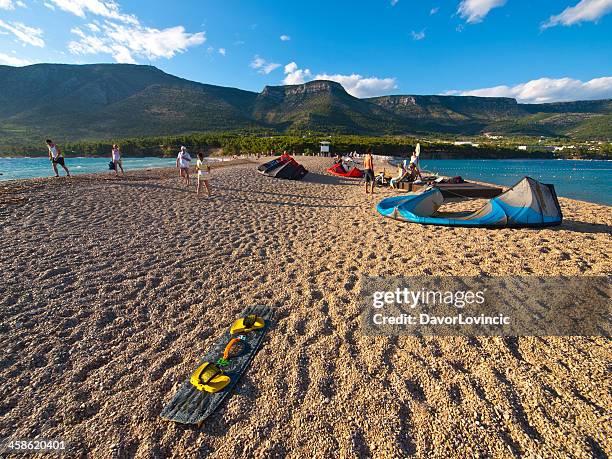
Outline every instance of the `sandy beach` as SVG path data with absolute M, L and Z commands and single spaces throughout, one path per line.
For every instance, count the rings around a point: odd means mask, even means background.
M 561 198 L 564 225 L 547 229 L 471 229 L 413 225 L 382 218 L 374 207 L 389 191 L 365 196 L 362 182 L 324 175 L 330 158 L 298 158 L 311 173 L 299 182 L 272 179 L 256 173 L 256 162 L 242 161 L 213 170 L 214 197 L 199 197 L 181 185 L 174 169 L 128 172 L 125 179 L 106 174 L 13 182 L 0 185 L 0 437 L 65 439 L 71 457 L 188 457 L 515 457 L 606 457 L 612 453 L 610 371 L 612 344 L 605 337 L 558 338 L 364 337 L 360 329 L 358 301 L 361 275 L 609 275 L 612 271 L 612 213 L 609 207 Z M 209 347 L 247 304 L 266 304 L 276 308 L 276 322 L 230 399 L 200 429 L 163 421 L 158 414 Z

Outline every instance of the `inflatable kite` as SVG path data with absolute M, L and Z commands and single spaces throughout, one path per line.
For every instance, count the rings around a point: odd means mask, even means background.
M 445 213 L 437 211 L 444 201 L 441 190 L 434 188 L 430 188 L 421 193 L 387 198 L 382 200 L 377 206 L 377 210 L 381 215 L 403 221 L 425 224 L 452 226 L 475 227 L 543 227 L 560 225 L 562 221 L 562 214 L 555 190 L 553 185 L 541 183 L 529 177 L 525 177 L 507 191 L 489 201 L 480 209 L 474 212 Z
M 347 172 L 340 163 L 337 163 L 327 169 L 327 172 L 333 175 L 344 177 L 353 178 L 359 178 L 363 177 L 363 173 L 359 168 L 354 167 Z
M 292 180 L 300 180 L 307 174 L 307 170 L 303 166 L 299 164 L 289 155 L 282 155 L 282 156 L 271 161 L 263 164 L 258 167 L 258 171 L 264 175 L 271 177 Z

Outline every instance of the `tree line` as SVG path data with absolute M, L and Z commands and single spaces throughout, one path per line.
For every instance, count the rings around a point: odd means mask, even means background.
M 140 137 L 99 141 L 83 141 L 62 143 L 60 139 L 54 139 L 68 156 L 109 156 L 113 144 L 119 144 L 124 155 L 135 157 L 142 156 L 175 156 L 180 146 L 184 144 L 192 153 L 201 150 L 210 153 L 226 155 L 279 153 L 283 151 L 299 155 L 314 155 L 320 151 L 320 141 L 330 141 L 332 153 L 345 153 L 355 151 L 362 154 L 370 148 L 376 155 L 409 156 L 413 151 L 418 141 L 423 155 L 431 159 L 504 158 L 596 157 L 601 156 L 587 150 L 576 150 L 559 153 L 531 151 L 527 152 L 517 150 L 515 145 L 482 144 L 478 147 L 467 145 L 461 145 L 440 141 L 423 140 L 408 136 L 314 135 L 281 135 L 223 132 L 221 133 L 200 133 L 166 136 Z M 4 154 L 29 155 L 47 155 L 47 149 L 43 143 L 39 146 L 25 147 L 10 147 L 4 150 Z M 604 150 L 604 156 L 610 154 Z

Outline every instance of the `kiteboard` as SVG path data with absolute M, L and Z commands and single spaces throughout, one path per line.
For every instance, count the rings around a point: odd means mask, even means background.
M 227 398 L 255 355 L 273 318 L 273 310 L 265 306 L 247 307 L 219 341 L 215 343 L 203 357 L 201 362 L 197 369 L 181 386 L 178 391 L 170 401 L 163 409 L 160 416 L 167 420 L 185 424 L 201 425 L 218 407 Z

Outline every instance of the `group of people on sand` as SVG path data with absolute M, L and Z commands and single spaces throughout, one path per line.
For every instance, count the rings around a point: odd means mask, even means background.
M 211 175 L 211 169 L 209 164 L 205 163 L 203 150 L 201 150 L 197 153 L 196 168 L 197 175 L 196 188 L 196 194 L 199 195 L 203 185 L 205 188 L 208 196 L 211 196 L 212 191 L 210 183 Z M 176 161 L 176 166 L 179 170 L 179 176 L 188 188 L 190 185 L 190 170 L 192 158 L 185 146 L 181 146 Z
M 415 150 L 412 154 L 410 160 L 405 159 L 398 166 L 398 176 L 391 178 L 389 185 L 392 188 L 396 188 L 398 183 L 401 181 L 408 181 L 412 182 L 423 179 L 419 166 L 420 146 L 418 143 Z M 366 188 L 366 194 L 370 193 L 374 194 L 374 192 L 376 181 L 374 174 L 374 163 L 371 149 L 367 149 L 364 161 L 364 173 Z M 380 173 L 384 176 L 384 172 Z
M 402 181 L 414 182 L 423 179 L 418 163 L 419 163 L 419 151 L 414 151 L 409 161 L 405 158 L 398 166 L 398 175 L 390 180 L 389 184 L 391 188 L 396 188 L 401 180 Z
M 211 171 L 210 165 L 205 163 L 203 150 L 200 150 L 197 155 L 196 168 L 197 175 L 196 192 L 199 196 L 203 186 L 206 190 L 208 196 L 211 196 L 212 190 L 210 185 Z M 55 176 L 59 178 L 58 165 L 62 167 L 65 171 L 67 176 L 70 177 L 70 173 L 65 161 L 64 154 L 57 144 L 50 139 L 46 139 L 49 157 Z M 184 182 L 186 186 L 190 186 L 190 175 L 189 173 L 192 159 L 185 146 L 181 146 L 176 161 L 176 166 L 179 170 L 179 176 Z M 123 176 L 125 174 L 122 163 L 122 154 L 118 144 L 113 144 L 111 151 L 111 159 L 110 168 L 114 170 L 117 176 L 120 169 Z
M 368 148 L 365 155 L 364 160 L 364 170 L 363 170 L 366 187 L 366 194 L 373 193 L 375 188 L 374 165 L 372 150 Z M 346 172 L 344 165 L 344 161 L 342 155 L 339 153 L 337 153 L 334 159 L 334 164 L 340 165 L 341 169 Z M 347 155 L 350 158 L 357 157 L 357 152 L 352 152 Z
M 393 177 L 389 182 L 389 186 L 392 188 L 397 188 L 397 184 L 403 181 L 410 182 L 414 182 L 418 180 L 424 180 L 418 165 L 418 156 L 415 160 L 414 154 L 408 163 L 407 158 L 397 166 L 397 177 Z
M 67 176 L 71 177 L 68 167 L 66 166 L 65 159 L 63 152 L 51 139 L 46 139 L 46 143 L 51 164 L 56 177 L 60 177 L 57 166 L 60 165 L 65 171 Z M 121 152 L 118 145 L 114 144 L 111 150 L 111 167 L 118 176 L 118 170 L 121 170 L 122 175 L 126 175 L 122 166 L 122 161 Z

